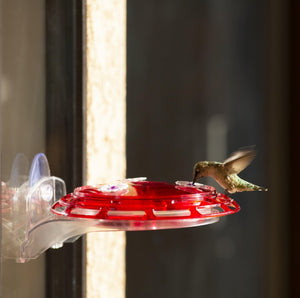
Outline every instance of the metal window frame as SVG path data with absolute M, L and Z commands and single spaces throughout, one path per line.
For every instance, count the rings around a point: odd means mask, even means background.
M 289 8 L 289 39 L 289 89 L 290 94 L 289 103 L 289 144 L 290 148 L 289 165 L 290 195 L 289 209 L 290 213 L 289 229 L 290 243 L 290 254 L 289 258 L 290 276 L 289 286 L 290 290 L 290 297 L 295 298 L 300 296 L 300 290 L 298 277 L 299 273 L 300 257 L 299 251 L 300 247 L 299 231 L 300 227 L 299 216 L 299 211 L 300 205 L 297 185 L 300 177 L 299 170 L 300 165 L 299 156 L 299 132 L 300 126 L 298 118 L 300 105 L 299 100 L 300 92 L 300 88 L 299 84 L 300 80 L 300 60 L 299 56 L 300 46 L 299 36 L 300 26 L 299 14 L 300 8 L 300 2 L 295 0 L 291 0 Z
M 82 81 L 83 65 L 83 0 L 46 0 L 45 10 L 46 24 L 46 138 L 46 152 L 53 175 L 60 177 L 66 182 L 67 191 L 71 192 L 77 186 L 82 184 L 83 156 L 82 152 L 83 134 L 83 108 L 83 85 Z M 49 250 L 46 254 L 46 297 L 50 298 L 69 297 L 85 297 L 85 239 L 82 238 L 71 244 L 65 244 L 63 248 L 56 250 Z

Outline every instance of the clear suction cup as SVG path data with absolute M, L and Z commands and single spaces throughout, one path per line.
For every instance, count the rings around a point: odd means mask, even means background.
M 31 187 L 35 185 L 38 181 L 45 177 L 49 177 L 50 175 L 50 170 L 47 158 L 46 158 L 45 154 L 41 153 L 38 153 L 34 158 L 31 167 L 29 175 L 29 187 Z
M 21 186 L 28 178 L 29 163 L 27 157 L 22 153 L 18 153 L 15 158 L 12 166 L 10 178 L 8 183 L 9 187 L 13 188 L 17 188 Z
M 2 208 L 2 216 L 3 238 L 2 253 L 4 257 L 14 258 L 19 262 L 24 262 L 25 260 L 37 257 L 39 255 L 32 255 L 26 248 L 31 231 L 54 216 L 50 212 L 50 208 L 52 204 L 66 194 L 65 184 L 64 181 L 56 177 L 51 177 L 47 157 L 43 154 L 37 154 L 33 160 L 30 171 L 28 176 L 28 166 L 26 157 L 22 154 L 18 154 L 13 163 L 10 181 L 5 185 L 5 189 L 2 189 L 2 203 L 4 210 Z M 42 240 L 37 240 L 33 245 L 39 248 Z M 24 173 L 27 168 L 27 175 Z

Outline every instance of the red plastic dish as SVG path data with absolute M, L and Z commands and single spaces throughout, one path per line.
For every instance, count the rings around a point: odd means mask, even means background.
M 111 184 L 102 184 L 95 186 L 85 186 L 74 189 L 74 193 L 69 194 L 62 198 L 52 206 L 51 211 L 57 215 L 71 217 L 71 218 L 94 219 L 100 220 L 103 224 L 107 223 L 111 225 L 121 222 L 120 229 L 127 230 L 170 228 L 194 226 L 211 223 L 216 221 L 218 217 L 238 212 L 240 209 L 239 205 L 232 199 L 216 191 L 213 187 L 200 184 L 193 185 L 189 182 L 179 181 L 174 184 L 170 184 L 163 182 L 144 181 L 143 179 L 128 179 Z

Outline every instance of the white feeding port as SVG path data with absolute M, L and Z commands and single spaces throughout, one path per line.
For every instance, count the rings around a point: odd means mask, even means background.
M 123 191 L 128 189 L 128 184 L 126 183 L 121 183 L 117 184 L 110 184 L 104 185 L 99 188 L 99 191 L 104 192 L 112 193 L 117 192 Z
M 125 179 L 125 181 L 134 182 L 139 182 L 147 180 L 147 177 L 138 177 L 134 178 L 129 178 Z
M 153 210 L 154 215 L 157 217 L 179 217 L 190 216 L 191 214 L 190 210 L 164 210 L 166 211 Z

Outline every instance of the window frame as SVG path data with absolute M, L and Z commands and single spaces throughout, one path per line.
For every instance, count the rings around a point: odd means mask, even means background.
M 46 152 L 53 175 L 60 177 L 66 182 L 67 192 L 72 192 L 75 187 L 82 184 L 83 176 L 83 156 L 82 152 L 83 142 L 83 70 L 83 0 L 75 0 L 62 1 L 57 0 L 45 0 L 46 30 L 46 116 Z M 77 298 L 85 296 L 85 236 L 73 243 L 67 243 L 59 250 L 47 250 L 46 255 L 46 297 L 50 298 L 69 297 Z

